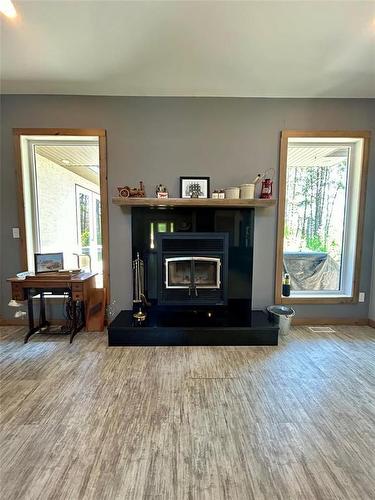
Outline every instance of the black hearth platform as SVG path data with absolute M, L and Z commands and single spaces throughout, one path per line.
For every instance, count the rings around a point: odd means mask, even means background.
M 210 313 L 206 311 L 177 311 L 151 312 L 141 327 L 134 324 L 131 310 L 125 310 L 120 312 L 108 328 L 108 338 L 109 346 L 207 346 L 211 345 L 224 346 L 239 346 L 278 345 L 278 328 L 263 311 L 253 311 L 245 318 L 240 318 L 236 316 L 218 314 L 214 312 Z

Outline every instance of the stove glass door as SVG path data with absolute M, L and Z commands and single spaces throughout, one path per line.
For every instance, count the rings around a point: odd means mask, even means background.
M 186 258 L 166 258 L 166 288 L 190 288 L 192 285 L 192 261 L 190 257 Z
M 220 272 L 221 262 L 219 258 L 209 257 L 174 257 L 165 259 L 166 273 L 166 278 L 165 282 L 166 288 L 206 288 L 217 289 L 221 287 Z

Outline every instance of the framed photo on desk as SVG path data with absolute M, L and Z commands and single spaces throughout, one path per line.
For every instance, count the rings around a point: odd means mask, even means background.
M 56 272 L 64 269 L 63 255 L 62 251 L 58 253 L 38 253 L 34 254 L 35 274 L 50 272 Z

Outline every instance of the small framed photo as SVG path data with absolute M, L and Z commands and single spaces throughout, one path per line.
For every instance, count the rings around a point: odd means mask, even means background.
M 34 254 L 35 273 L 56 272 L 64 269 L 63 258 L 63 253 L 62 252 L 58 253 L 38 253 Z
M 210 194 L 210 177 L 196 177 L 190 176 L 188 177 L 180 177 L 180 198 L 209 198 Z

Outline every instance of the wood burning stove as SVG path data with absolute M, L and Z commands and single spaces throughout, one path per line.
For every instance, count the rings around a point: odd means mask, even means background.
M 166 208 L 132 207 L 132 243 L 133 259 L 139 254 L 145 265 L 145 294 L 149 302 L 145 322 L 135 322 L 132 310 L 122 311 L 109 327 L 109 345 L 277 345 L 278 327 L 261 311 L 252 311 L 252 280 L 254 217 L 254 208 L 204 207 L 171 207 Z
M 188 233 L 184 234 L 178 233 L 159 233 L 157 238 L 158 264 L 158 303 L 165 305 L 224 305 L 227 301 L 228 266 L 228 235 L 224 233 Z

